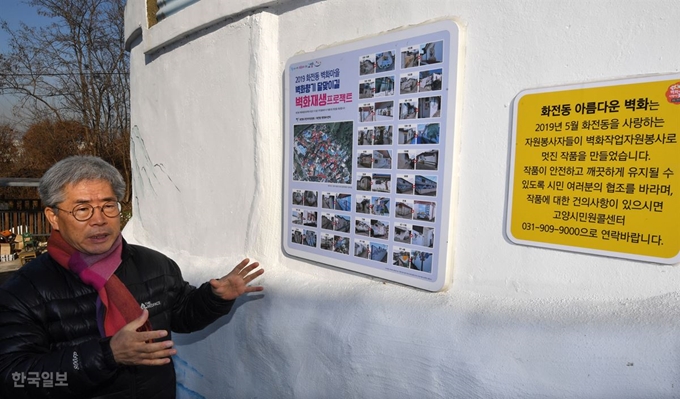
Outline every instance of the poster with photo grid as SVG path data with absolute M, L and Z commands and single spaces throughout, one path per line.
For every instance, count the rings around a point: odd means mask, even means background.
M 310 260 L 431 291 L 441 290 L 446 284 L 447 266 L 450 262 L 452 202 L 457 81 L 459 66 L 459 29 L 454 21 L 440 21 L 293 57 L 286 64 L 284 85 L 285 101 L 283 248 L 288 255 Z

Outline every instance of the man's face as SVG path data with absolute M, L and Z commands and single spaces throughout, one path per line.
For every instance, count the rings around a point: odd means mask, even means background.
M 111 218 L 104 215 L 100 208 L 95 208 L 93 216 L 88 221 L 77 221 L 69 212 L 77 205 L 88 204 L 94 207 L 101 206 L 107 202 L 115 202 L 117 199 L 110 184 L 103 180 L 85 180 L 74 184 L 70 184 L 64 187 L 65 200 L 56 206 L 62 210 L 46 208 L 45 213 L 53 229 L 59 230 L 64 240 L 80 252 L 92 255 L 101 254 L 109 250 L 120 233 L 120 216 Z

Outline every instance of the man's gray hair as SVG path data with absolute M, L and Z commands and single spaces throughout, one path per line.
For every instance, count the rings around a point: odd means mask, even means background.
M 115 167 L 98 157 L 92 156 L 70 156 L 54 164 L 42 177 L 38 189 L 43 205 L 47 207 L 53 207 L 65 200 L 64 188 L 69 184 L 74 184 L 86 180 L 103 180 L 110 183 L 118 201 L 124 197 L 126 185 L 124 180 L 120 172 Z

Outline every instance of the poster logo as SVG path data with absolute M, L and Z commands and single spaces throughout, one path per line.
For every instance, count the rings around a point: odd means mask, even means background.
M 309 62 L 309 63 L 296 66 L 291 66 L 291 71 L 293 71 L 301 69 L 313 68 L 320 67 L 321 65 L 321 61 L 316 60 L 316 61 Z
M 668 89 L 665 94 L 668 101 L 669 102 L 676 105 L 680 105 L 680 82 L 676 82 L 675 84 L 671 85 Z

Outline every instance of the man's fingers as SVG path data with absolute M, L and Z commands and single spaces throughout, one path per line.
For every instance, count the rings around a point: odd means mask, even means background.
M 259 262 L 255 262 L 250 265 L 242 269 L 242 273 L 243 271 L 245 275 L 249 273 L 258 267 L 259 267 Z
M 133 362 L 137 364 L 154 365 L 167 363 L 167 361 L 161 361 L 176 354 L 177 350 L 171 347 L 174 345 L 172 341 L 163 341 L 165 342 L 153 343 L 139 343 L 135 349 L 136 354 L 133 356 L 137 359 Z
M 246 276 L 244 279 L 246 282 L 250 282 L 264 273 L 264 269 L 260 269 L 253 273 Z
M 236 269 L 240 271 L 241 270 L 248 264 L 249 260 L 249 258 L 244 258 L 236 267 Z
M 169 357 L 164 357 L 166 358 L 154 359 L 145 359 L 136 364 L 139 364 L 137 365 L 152 366 L 158 366 L 170 363 L 170 361 L 171 361 Z
M 131 322 L 127 324 L 132 330 L 136 330 L 140 327 L 144 325 L 148 319 L 149 314 L 147 309 L 143 309 L 142 314 L 137 318 Z
M 124 329 L 126 328 L 132 331 L 136 331 L 145 324 L 148 319 L 149 313 L 147 309 L 143 309 L 142 314 L 136 319 L 132 321 L 122 328 Z M 144 341 L 160 338 L 167 336 L 167 331 L 163 330 L 156 330 L 150 331 L 141 332 Z
M 253 270 L 259 266 L 259 262 L 255 262 L 249 265 L 249 258 L 244 258 L 233 270 L 233 271 L 219 279 L 212 279 L 209 281 L 212 287 L 216 289 L 219 287 L 221 281 L 226 279 L 232 275 L 239 275 L 245 278 Z
M 145 331 L 139 332 L 135 330 L 133 334 L 136 334 L 127 338 L 132 342 L 144 343 L 159 339 L 167 336 L 168 334 L 166 330 L 161 330 Z M 171 342 L 169 341 L 165 341 L 160 343 Z
M 139 353 L 140 352 L 139 356 L 146 359 L 153 359 L 160 358 L 169 357 L 175 354 L 177 350 L 165 346 L 153 348 L 151 346 L 157 344 L 147 344 L 139 349 Z
M 150 348 L 145 347 L 135 355 L 136 359 L 133 364 L 150 365 L 160 365 L 165 364 L 170 362 L 170 357 L 176 354 L 178 352 L 174 349 L 166 349 L 151 351 L 145 351 Z

